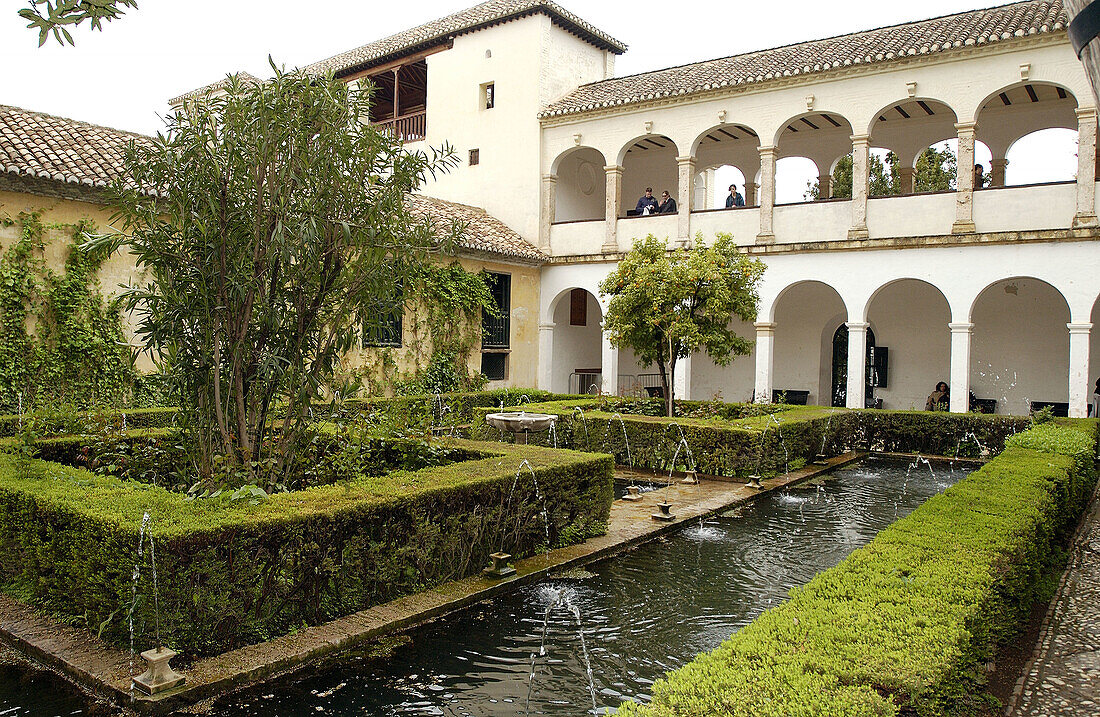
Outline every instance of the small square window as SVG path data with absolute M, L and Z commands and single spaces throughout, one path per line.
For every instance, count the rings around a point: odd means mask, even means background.
M 481 373 L 490 381 L 500 381 L 505 379 L 506 375 L 506 364 L 507 354 L 503 353 L 484 353 L 482 357 Z
M 469 166 L 479 165 L 479 149 L 470 149 L 469 152 Z
M 495 83 L 486 83 L 481 86 L 481 105 L 484 110 L 493 109 L 495 105 Z

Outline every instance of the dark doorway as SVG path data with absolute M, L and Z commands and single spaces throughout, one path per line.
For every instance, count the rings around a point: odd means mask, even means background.
M 849 329 L 843 322 L 835 332 L 833 338 L 832 383 L 832 407 L 846 407 Z M 873 397 L 874 381 L 874 363 L 876 340 L 873 331 L 868 327 L 865 387 L 865 396 L 869 402 Z

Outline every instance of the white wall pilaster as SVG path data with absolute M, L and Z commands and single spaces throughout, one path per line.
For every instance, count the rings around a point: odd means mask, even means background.
M 557 175 L 548 174 L 542 176 L 542 200 L 540 220 L 539 249 L 545 253 L 550 254 L 550 238 L 551 226 L 556 216 L 556 205 Z
M 1097 227 L 1098 221 L 1095 210 L 1096 152 L 1097 124 L 1097 109 L 1093 107 L 1083 107 L 1076 110 L 1078 121 L 1078 157 L 1079 163 L 1077 175 L 1077 200 L 1076 213 L 1072 224 L 1074 228 L 1083 227 Z
M 970 122 L 956 124 L 958 140 L 957 159 L 956 204 L 956 218 L 952 228 L 952 233 L 957 234 L 974 233 L 976 230 L 973 218 L 974 170 L 975 162 L 975 145 L 976 123 Z
M 759 146 L 759 151 L 761 162 L 761 176 L 759 204 L 760 224 L 760 231 L 756 240 L 756 244 L 765 244 L 774 243 L 775 237 L 773 223 L 776 187 L 775 189 L 776 160 L 777 148 L 773 146 Z
M 552 392 L 554 330 L 555 324 L 539 324 L 538 382 L 538 389 Z
M 869 188 L 869 159 L 870 139 L 869 135 L 855 135 L 851 136 L 853 151 L 852 198 L 852 224 L 848 234 L 848 239 L 866 239 L 869 235 L 867 227 L 867 207 Z
M 772 398 L 775 331 L 776 326 L 775 322 L 756 322 L 754 325 L 756 329 L 756 341 L 755 346 L 756 362 L 754 399 L 756 403 L 770 403 Z
M 957 413 L 966 413 L 969 409 L 971 346 L 973 324 L 967 322 L 949 323 L 951 335 L 950 364 L 950 411 Z
M 605 330 L 602 334 L 602 344 L 601 364 L 602 392 L 609 395 L 618 395 L 618 366 L 619 350 L 611 345 L 610 336 Z
M 846 404 L 848 408 L 866 408 L 866 374 L 867 332 L 870 324 L 866 322 L 845 322 L 848 329 L 848 364 Z
M 1088 407 L 1091 390 L 1089 370 L 1090 354 L 1090 336 L 1092 327 L 1092 323 L 1068 323 L 1067 327 L 1070 333 L 1069 360 L 1069 416 L 1075 418 L 1083 418 L 1088 416 Z
M 617 229 L 618 217 L 620 209 L 622 185 L 623 167 L 618 165 L 609 165 L 605 167 L 606 183 L 605 219 L 606 225 L 604 242 L 601 248 L 601 253 L 614 253 L 618 251 Z

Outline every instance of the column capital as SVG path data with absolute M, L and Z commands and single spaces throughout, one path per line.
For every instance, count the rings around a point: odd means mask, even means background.
M 853 134 L 850 138 L 853 144 L 853 145 L 860 144 L 870 145 L 871 139 L 870 134 Z
M 1068 323 L 1067 327 L 1071 335 L 1076 334 L 1089 334 L 1093 326 L 1093 323 Z
M 676 159 L 678 165 L 695 164 L 697 158 L 693 156 L 677 156 Z
M 542 175 L 542 179 L 543 183 L 556 183 L 558 180 L 558 175 L 550 173 L 551 174 L 546 174 Z
M 759 145 L 758 148 L 758 152 L 762 158 L 766 155 L 775 155 L 777 152 L 777 147 L 773 145 Z
M 541 323 L 538 326 L 539 331 L 552 331 L 556 328 L 556 324 L 552 323 L 547 324 Z
M 970 334 L 973 330 L 975 324 L 968 322 L 955 322 L 947 324 L 952 334 Z
M 776 322 L 754 322 L 754 326 L 758 332 L 774 332 L 776 326 Z
M 1097 108 L 1093 106 L 1086 106 L 1082 107 L 1079 107 L 1074 110 L 1077 117 L 1080 121 L 1092 120 L 1095 121 L 1098 113 Z
M 623 166 L 617 165 L 608 165 L 604 167 L 605 174 L 622 174 L 624 170 Z
M 869 322 L 844 322 L 849 331 L 866 332 L 870 326 Z
M 967 133 L 972 134 L 976 132 L 977 126 L 977 121 L 973 122 L 967 122 L 957 123 L 954 125 L 957 131 L 960 135 Z

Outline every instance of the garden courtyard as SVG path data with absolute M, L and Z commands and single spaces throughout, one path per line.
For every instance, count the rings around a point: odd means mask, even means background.
M 604 715 L 684 717 L 1097 715 L 1100 711 L 1100 380 L 1090 392 L 1100 362 L 1096 107 L 1067 39 L 1063 5 L 1035 0 L 616 78 L 613 63 L 627 46 L 554 3 L 493 0 L 295 70 L 270 62 L 269 78 L 239 73 L 176 98 L 154 137 L 0 104 L 0 715 Z M 1050 180 L 1026 167 L 1029 140 L 1065 175 Z M 799 160 L 809 176 L 794 179 L 804 201 L 779 201 Z M 24 10 L 47 41 L 56 21 Z M 50 12 L 102 12 L 95 3 Z

